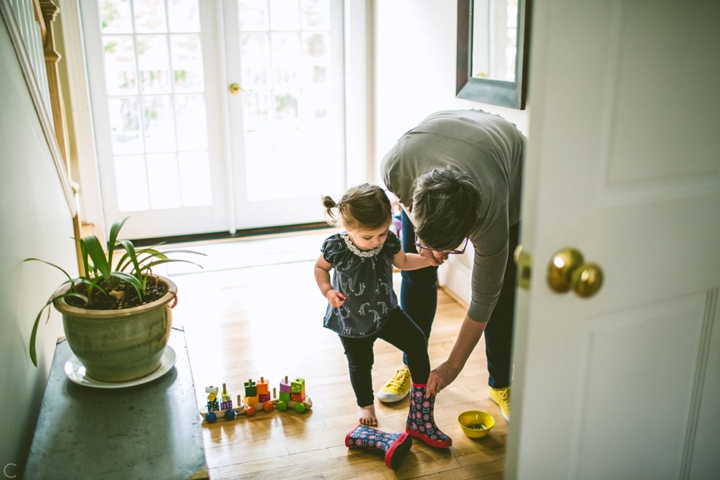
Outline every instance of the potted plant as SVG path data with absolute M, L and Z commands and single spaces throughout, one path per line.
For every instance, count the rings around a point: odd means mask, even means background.
M 152 267 L 170 262 L 197 263 L 181 259 L 172 259 L 155 247 L 136 249 L 130 240 L 117 240 L 120 230 L 129 217 L 123 217 L 111 226 L 106 253 L 95 235 L 78 239 L 85 273 L 74 279 L 61 267 L 37 258 L 28 258 L 24 261 L 40 261 L 61 270 L 68 279 L 53 293 L 36 317 L 29 342 L 29 353 L 33 364 L 37 367 L 36 346 L 37 330 L 43 311 L 52 304 L 62 314 L 64 331 L 70 348 L 92 378 L 104 382 L 124 382 L 143 377 L 159 368 L 162 355 L 170 335 L 172 323 L 172 309 L 177 302 L 177 286 L 169 279 L 152 273 Z M 199 253 L 186 250 L 176 250 L 171 253 Z M 113 264 L 116 251 L 120 257 Z

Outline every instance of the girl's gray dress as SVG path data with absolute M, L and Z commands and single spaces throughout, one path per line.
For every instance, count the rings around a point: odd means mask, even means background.
M 380 246 L 375 249 L 366 251 L 360 249 L 352 243 L 346 232 L 335 234 L 324 241 L 321 251 L 325 260 L 333 266 L 332 284 L 334 289 L 342 293 L 347 299 L 341 307 L 328 305 L 323 325 L 344 337 L 364 337 L 372 334 L 381 329 L 387 320 L 390 312 L 397 307 L 398 303 L 392 284 L 392 259 L 401 249 L 400 241 L 394 233 L 389 230 L 387 240 Z

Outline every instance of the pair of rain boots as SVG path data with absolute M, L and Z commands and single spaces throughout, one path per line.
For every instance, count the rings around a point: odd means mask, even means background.
M 348 448 L 361 448 L 380 451 L 384 452 L 386 465 L 393 470 L 399 468 L 404 458 L 412 446 L 412 437 L 419 438 L 429 445 L 438 448 L 449 448 L 452 444 L 452 439 L 439 430 L 434 421 L 434 409 L 435 395 L 426 399 L 426 384 L 412 384 L 410 394 L 410 409 L 406 423 L 406 433 L 386 433 L 373 428 L 362 425 L 358 425 L 354 430 L 347 434 L 345 442 Z

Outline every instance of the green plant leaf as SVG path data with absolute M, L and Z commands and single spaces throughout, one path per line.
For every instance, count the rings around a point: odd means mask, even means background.
M 34 366 L 37 367 L 36 340 L 39 321 L 43 311 L 57 299 L 73 296 L 83 299 L 87 304 L 87 297 L 79 293 L 73 292 L 67 292 L 64 294 L 56 296 L 53 294 L 41 309 L 36 317 L 32 330 L 29 342 L 29 353 Z M 50 312 L 48 309 L 48 319 L 49 321 Z
M 111 228 L 107 246 L 108 252 L 107 260 L 109 265 L 113 264 L 112 263 L 113 253 L 119 233 L 124 224 L 130 217 L 126 216 L 114 222 Z
M 83 264 L 85 274 L 86 275 L 82 278 L 89 279 L 90 274 L 91 270 L 90 268 L 88 254 L 86 246 L 82 239 L 74 239 L 79 243 L 81 251 L 81 256 Z
M 176 262 L 193 264 L 203 269 L 203 266 L 195 262 L 187 260 L 181 259 L 163 259 L 143 265 L 143 269 L 150 269 L 157 265 Z
M 111 273 L 112 276 L 126 282 L 133 286 L 138 294 L 139 299 L 142 300 L 143 295 L 143 291 L 144 285 L 134 276 L 130 274 L 123 272 L 116 272 Z
M 92 305 L 92 293 L 95 288 L 99 289 L 107 298 L 108 294 L 107 291 L 102 288 L 97 284 L 104 278 L 99 276 L 87 282 L 88 286 L 87 289 L 88 295 L 88 299 L 86 303 L 88 305 Z
M 137 255 L 134 246 L 132 242 L 128 240 L 123 240 L 120 242 L 126 250 L 126 255 L 132 263 L 134 267 L 135 272 L 140 273 L 140 266 L 137 259 Z
M 64 273 L 70 282 L 72 282 L 72 278 L 65 270 L 58 266 L 54 264 L 40 259 L 34 258 L 27 258 L 23 260 L 23 262 L 32 261 L 36 261 L 44 263 L 56 268 L 57 269 Z
M 111 269 L 101 245 L 96 236 L 90 236 L 82 239 L 82 243 L 84 243 L 87 249 L 89 255 L 93 262 L 93 268 L 99 271 L 101 276 L 103 276 L 110 282 L 110 277 Z

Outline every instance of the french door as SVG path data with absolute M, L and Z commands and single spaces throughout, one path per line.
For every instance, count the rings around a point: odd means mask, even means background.
M 161 237 L 323 221 L 320 195 L 343 192 L 345 167 L 342 56 L 342 0 L 82 0 L 81 6 L 104 212 L 107 226 L 120 216 L 132 216 L 122 232 L 129 238 Z

